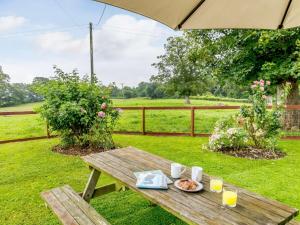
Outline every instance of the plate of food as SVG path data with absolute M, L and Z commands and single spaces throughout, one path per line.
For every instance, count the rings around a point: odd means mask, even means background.
M 194 181 L 190 179 L 180 179 L 176 181 L 175 181 L 174 185 L 179 189 L 186 192 L 197 192 L 203 189 L 203 184 L 196 181 Z

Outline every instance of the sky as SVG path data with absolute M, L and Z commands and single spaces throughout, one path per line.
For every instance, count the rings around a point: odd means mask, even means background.
M 98 23 L 104 8 L 104 4 L 89 0 L 0 0 L 0 65 L 5 73 L 10 75 L 12 83 L 30 83 L 35 76 L 41 76 L 48 77 L 53 76 L 53 64 L 67 72 L 77 69 L 81 75 L 90 74 L 89 47 L 89 36 L 88 23 L 92 22 L 94 26 L 94 56 L 95 72 L 99 80 L 106 84 L 114 82 L 119 86 L 122 84 L 135 87 L 139 82 L 148 80 L 157 71 L 150 65 L 157 61 L 156 57 L 164 53 L 163 46 L 168 36 L 179 35 L 175 31 L 157 22 L 127 11 L 110 6 L 106 6 L 104 14 L 99 24 Z

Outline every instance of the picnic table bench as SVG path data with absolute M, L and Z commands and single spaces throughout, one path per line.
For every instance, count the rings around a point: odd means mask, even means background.
M 92 208 L 88 203 L 90 199 L 113 191 L 125 190 L 124 186 L 141 194 L 152 202 L 158 205 L 189 224 L 214 225 L 256 225 L 287 224 L 295 225 L 300 223 L 291 220 L 298 215 L 298 210 L 276 201 L 268 199 L 243 189 L 235 187 L 238 191 L 238 203 L 236 208 L 226 208 L 222 207 L 222 195 L 215 193 L 209 192 L 209 183 L 210 177 L 204 173 L 203 178 L 204 190 L 197 193 L 186 193 L 179 190 L 173 185 L 169 185 L 169 190 L 158 190 L 140 189 L 136 188 L 136 179 L 133 172 L 151 170 L 161 170 L 168 176 L 170 176 L 170 164 L 173 162 L 160 157 L 131 147 L 120 149 L 89 155 L 82 158 L 89 166 L 92 171 L 83 193 L 79 194 L 75 193 L 69 186 L 65 186 L 42 193 L 43 197 L 54 212 L 60 219 L 63 224 L 95 224 L 108 225 L 109 223 Z M 117 184 L 112 184 L 95 189 L 101 173 L 107 174 L 113 177 L 117 180 Z M 188 168 L 183 177 L 190 177 L 191 170 Z M 224 182 L 224 187 L 233 187 L 233 186 Z

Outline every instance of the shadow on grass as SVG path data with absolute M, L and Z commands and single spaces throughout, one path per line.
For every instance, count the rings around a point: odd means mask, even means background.
M 134 191 L 129 191 L 113 193 L 92 200 L 91 203 L 94 208 L 105 218 L 114 225 L 154 225 L 183 225 L 187 224 L 164 210 L 158 206 L 153 204 L 138 194 L 133 192 Z

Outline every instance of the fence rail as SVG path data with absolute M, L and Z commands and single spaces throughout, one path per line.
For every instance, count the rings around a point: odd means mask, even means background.
M 141 131 L 114 131 L 114 133 L 119 134 L 143 135 L 154 136 L 182 136 L 203 137 L 207 137 L 211 134 L 203 133 L 195 133 L 195 110 L 218 110 L 239 109 L 241 106 L 193 106 L 189 107 L 185 106 L 173 106 L 175 107 L 169 106 L 138 106 L 136 107 L 115 107 L 124 110 L 140 110 L 142 115 L 141 120 L 142 122 Z M 191 118 L 190 122 L 191 128 L 190 132 L 150 132 L 146 130 L 146 110 L 189 110 L 191 113 Z M 0 140 L 0 144 L 35 140 L 58 137 L 50 134 L 48 124 L 46 124 L 46 130 L 47 134 L 44 136 L 25 138 L 16 139 L 10 140 Z M 25 115 L 38 114 L 33 111 L 16 111 L 14 112 L 0 112 L 0 116 L 10 116 Z M 300 105 L 287 105 L 285 110 L 300 110 Z M 282 139 L 296 140 L 300 140 L 300 136 L 286 136 Z

